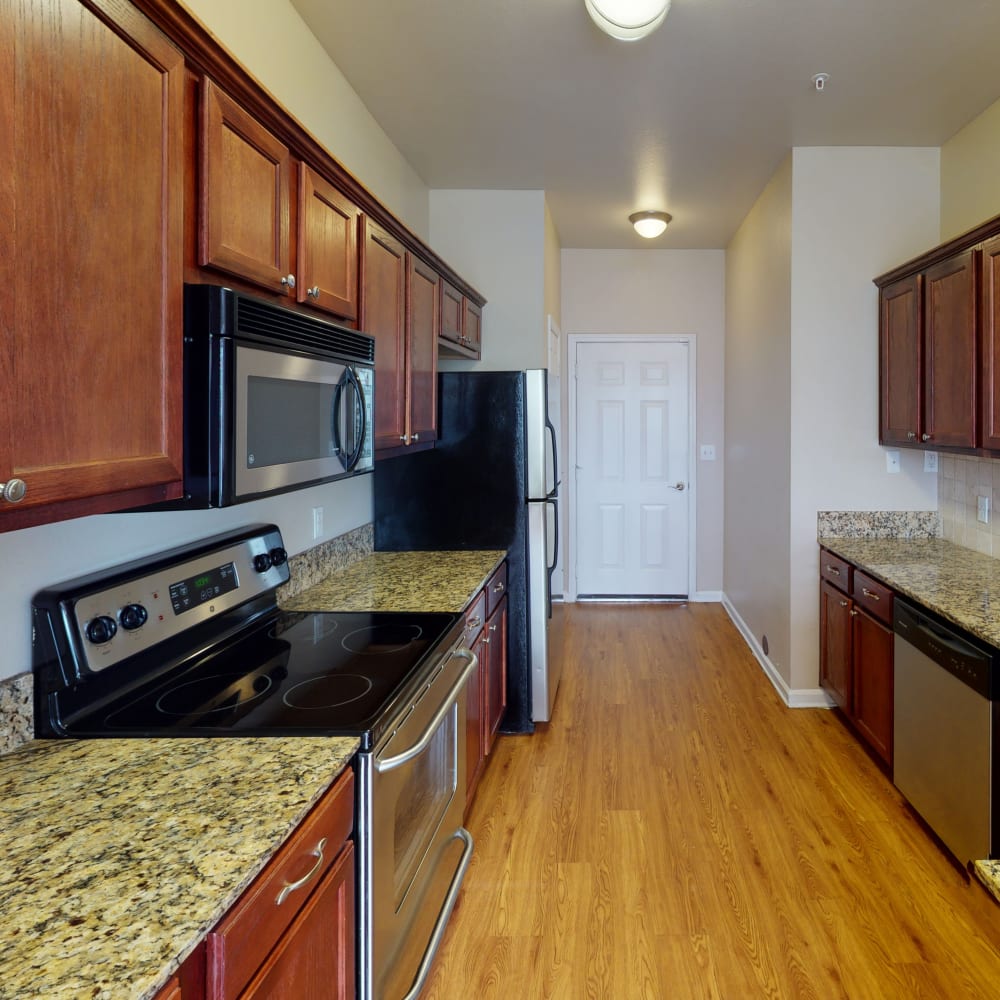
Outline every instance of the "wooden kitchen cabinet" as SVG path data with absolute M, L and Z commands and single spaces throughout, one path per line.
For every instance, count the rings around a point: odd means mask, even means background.
M 476 359 L 481 358 L 481 307 L 464 295 L 447 281 L 442 281 L 441 308 L 441 320 L 438 339 L 438 344 L 444 354 L 449 356 Z
M 200 128 L 200 166 L 199 263 L 240 277 L 271 291 L 288 292 L 293 281 L 290 249 L 291 157 L 289 149 L 209 78 L 202 85 Z
M 436 342 L 440 313 L 439 277 L 436 271 L 407 251 L 401 242 L 373 223 L 366 221 L 364 242 L 362 311 L 361 328 L 375 338 L 375 449 L 383 458 L 409 448 L 431 446 L 437 436 L 437 413 Z
M 892 766 L 893 672 L 892 591 L 826 549 L 820 550 L 820 683 L 864 741 L 887 766 Z
M 507 639 L 507 601 L 505 597 L 488 620 L 483 641 L 486 647 L 485 657 L 486 661 L 484 703 L 485 708 L 484 725 L 485 754 L 489 756 L 507 706 L 507 673 L 506 669 L 507 657 L 506 645 Z
M 923 393 L 922 370 L 923 339 L 921 335 L 923 311 L 922 278 L 918 275 L 911 275 L 880 290 L 880 415 L 879 440 L 882 445 L 911 445 L 916 443 L 922 430 L 922 405 Z
M 0 506 L 0 530 L 175 498 L 181 494 L 181 397 L 183 244 L 184 64 L 182 53 L 136 8 L 114 0 L 25 0 L 0 20 L 0 85 L 4 94 L 0 118 L 0 214 L 6 221 L 0 245 L 0 274 L 7 300 L 0 314 L 0 414 L 0 484 L 7 484 Z
M 1000 237 L 995 237 L 983 245 L 981 257 L 981 334 L 980 351 L 981 373 L 981 446 L 989 450 L 1000 451 Z
M 477 360 L 481 355 L 482 329 L 482 308 L 467 297 L 464 301 L 464 314 L 463 323 L 464 345 Z
M 318 997 L 347 998 L 355 996 L 355 884 L 354 847 L 350 839 L 354 823 L 354 775 L 349 769 L 340 777 L 230 911 L 206 938 L 206 997 L 211 1000 Z
M 487 686 L 484 680 L 487 664 L 482 640 L 486 621 L 486 589 L 479 592 L 466 614 L 466 622 L 463 645 L 472 650 L 479 662 L 466 683 L 466 811 L 470 806 L 485 766 L 486 757 L 485 734 L 484 694 Z

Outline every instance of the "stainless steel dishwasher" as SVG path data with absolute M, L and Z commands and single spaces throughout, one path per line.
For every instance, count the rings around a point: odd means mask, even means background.
M 993 857 L 994 837 L 999 831 L 993 821 L 993 668 L 996 651 L 897 598 L 894 608 L 894 784 L 961 863 Z

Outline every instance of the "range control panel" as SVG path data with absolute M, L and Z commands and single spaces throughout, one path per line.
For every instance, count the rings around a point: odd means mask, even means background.
M 79 594 L 63 593 L 59 604 L 79 638 L 79 655 L 90 671 L 98 672 L 269 591 L 288 580 L 287 554 L 276 526 L 263 526 L 261 531 L 233 540 L 228 535 L 220 546 L 192 552 L 191 546 L 176 550 L 176 561 L 168 555 L 151 558 L 147 565 L 129 564 L 129 568 L 109 571 L 106 586 L 91 578 Z

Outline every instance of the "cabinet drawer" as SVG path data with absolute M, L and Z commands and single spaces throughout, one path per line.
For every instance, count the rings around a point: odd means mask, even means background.
M 893 591 L 856 568 L 853 574 L 853 584 L 851 594 L 858 607 L 865 610 L 874 617 L 891 626 L 892 622 L 892 613 Z
M 234 906 L 207 937 L 207 994 L 210 1000 L 229 1000 L 236 997 L 255 973 L 336 859 L 353 830 L 354 810 L 354 775 L 348 770 L 334 784 Z M 297 882 L 303 883 L 299 889 L 289 888 Z
M 825 549 L 820 550 L 820 573 L 821 577 L 828 580 L 836 586 L 849 593 L 851 585 L 851 565 L 844 560 Z
M 507 590 L 507 565 L 505 560 L 497 569 L 491 577 L 485 588 L 487 597 L 486 616 L 490 617 L 498 606 L 505 595 Z
M 463 643 L 466 647 L 471 648 L 478 638 L 484 626 L 487 616 L 487 589 L 483 588 L 478 594 L 466 613 L 466 625 Z

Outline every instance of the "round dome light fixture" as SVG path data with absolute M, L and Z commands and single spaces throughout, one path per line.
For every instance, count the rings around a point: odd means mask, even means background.
M 663 21 L 670 7 L 670 0 L 585 0 L 586 9 L 597 26 L 611 37 L 625 41 L 632 41 L 640 39 L 652 33 Z
M 660 211 L 643 211 L 630 214 L 629 219 L 638 234 L 644 238 L 651 239 L 659 236 L 664 232 L 668 224 L 672 220 L 672 216 L 668 213 Z

